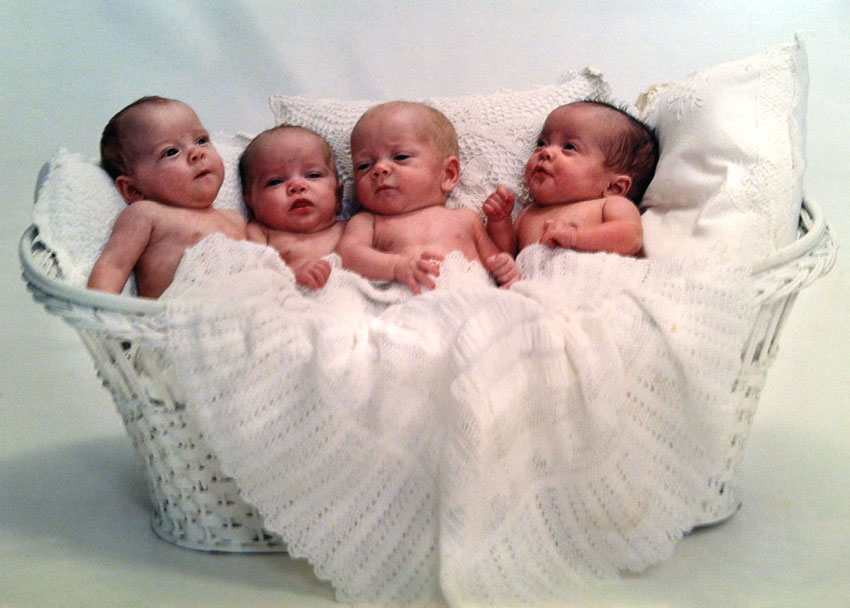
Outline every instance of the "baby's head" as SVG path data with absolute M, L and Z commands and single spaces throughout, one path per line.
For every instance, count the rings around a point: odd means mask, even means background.
M 459 149 L 456 132 L 450 121 L 439 111 L 425 104 L 397 101 L 382 104 L 369 109 L 357 122 L 351 134 L 351 148 L 355 182 L 358 199 L 363 206 L 376 213 L 392 215 L 436 205 L 444 205 L 449 194 L 460 179 Z
M 290 232 L 310 233 L 325 229 L 335 222 L 341 206 L 341 185 L 338 178 L 334 156 L 330 147 L 320 135 L 306 128 L 291 126 L 279 126 L 263 132 L 253 139 L 240 157 L 239 170 L 244 201 L 258 222 L 272 229 Z
M 658 159 L 658 141 L 652 130 L 629 114 L 605 102 L 593 101 L 581 101 L 561 106 L 549 114 L 540 133 L 536 148 L 526 165 L 525 178 L 534 199 L 540 204 L 559 204 L 599 198 L 609 195 L 620 195 L 639 203 L 654 174 Z
M 177 100 L 154 97 L 144 97 L 129 105 L 113 116 L 104 129 L 100 145 L 102 166 L 113 179 L 120 193 L 128 203 L 146 199 L 177 207 L 200 209 L 209 207 L 216 197 L 224 179 L 224 165 L 207 132 L 191 107 Z

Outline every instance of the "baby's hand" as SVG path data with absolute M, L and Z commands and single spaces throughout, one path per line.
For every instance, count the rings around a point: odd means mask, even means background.
M 515 196 L 503 187 L 498 187 L 494 193 L 490 195 L 484 203 L 482 208 L 489 222 L 495 222 L 510 219 L 515 203 Z
M 545 222 L 542 234 L 540 240 L 541 243 L 553 248 L 557 245 L 566 248 L 574 249 L 577 242 L 577 236 L 578 228 L 576 224 L 550 220 Z
M 298 284 L 314 289 L 320 289 L 325 285 L 331 272 L 331 265 L 327 260 L 321 259 L 316 259 L 307 262 L 294 271 L 295 277 Z
M 430 276 L 438 277 L 440 274 L 440 269 L 439 262 L 443 260 L 443 256 L 427 252 L 423 252 L 419 258 L 408 258 L 401 255 L 394 268 L 394 279 L 408 286 L 417 295 L 421 293 L 420 285 L 432 289 L 437 285 Z
M 485 267 L 499 284 L 503 288 L 507 289 L 515 282 L 522 278 L 513 257 L 507 253 L 503 252 L 489 256 L 484 262 Z

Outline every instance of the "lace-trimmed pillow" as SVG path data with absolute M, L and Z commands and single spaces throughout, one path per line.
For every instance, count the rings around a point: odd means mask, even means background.
M 447 203 L 452 207 L 467 207 L 479 210 L 487 196 L 500 184 L 517 193 L 520 204 L 528 200 L 528 191 L 523 181 L 523 169 L 544 120 L 550 111 L 559 105 L 590 97 L 607 97 L 610 89 L 598 72 L 586 69 L 580 72 L 565 74 L 555 86 L 541 86 L 521 91 L 505 91 L 492 94 L 460 97 L 440 97 L 423 100 L 443 112 L 452 122 L 458 134 L 461 155 L 462 177 Z M 340 174 L 345 185 L 344 205 L 349 212 L 355 209 L 349 141 L 350 132 L 362 113 L 379 101 L 318 99 L 296 96 L 272 96 L 269 101 L 276 124 L 287 124 L 307 127 L 321 134 L 334 149 Z
M 62 149 L 45 165 L 40 176 L 32 218 L 39 231 L 40 237 L 56 254 L 59 266 L 68 282 L 76 287 L 85 285 L 91 270 L 111 234 L 113 223 L 127 206 L 112 181 L 96 160 L 86 160 L 82 156 Z M 214 204 L 216 208 L 232 209 L 247 213 L 242 200 L 237 167 L 239 155 L 250 140 L 247 136 L 231 136 L 214 133 L 211 137 L 225 165 L 225 178 Z M 123 293 L 134 293 L 132 275 Z
M 678 82 L 651 86 L 640 96 L 636 104 L 642 118 L 657 129 L 661 152 L 656 174 L 643 199 L 644 249 L 649 257 L 672 257 L 684 252 L 711 253 L 751 263 L 794 240 L 801 204 L 805 138 L 805 116 L 808 79 L 806 53 L 799 38 L 795 43 L 779 46 L 757 55 L 699 71 Z

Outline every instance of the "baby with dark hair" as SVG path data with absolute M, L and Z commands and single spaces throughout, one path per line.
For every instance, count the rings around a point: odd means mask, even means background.
M 510 219 L 516 197 L 501 186 L 484 203 L 488 232 L 502 250 L 512 254 L 532 244 L 539 243 L 585 251 L 603 251 L 627 255 L 637 254 L 642 249 L 642 229 L 638 204 L 654 174 L 658 159 L 658 141 L 651 129 L 619 108 L 601 101 L 582 101 L 558 107 L 547 117 L 539 136 L 535 150 L 525 165 L 525 180 L 534 199 L 520 214 L 514 227 Z
M 128 205 L 115 222 L 111 236 L 90 274 L 87 287 L 111 293 L 120 293 L 131 273 L 135 270 L 139 296 L 158 298 L 171 282 L 184 252 L 210 233 L 219 232 L 230 238 L 240 240 L 246 238 L 246 222 L 239 212 L 215 209 L 211 206 L 221 187 L 224 176 L 224 165 L 206 130 L 191 107 L 177 100 L 145 96 L 119 111 L 105 127 L 101 141 L 101 164 L 115 182 L 116 187 Z

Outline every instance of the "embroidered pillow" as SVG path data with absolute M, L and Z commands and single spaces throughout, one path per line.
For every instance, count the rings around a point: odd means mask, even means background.
M 636 103 L 642 118 L 655 127 L 660 141 L 660 158 L 655 177 L 642 202 L 645 250 L 649 257 L 670 257 L 686 252 L 716 254 L 750 262 L 770 254 L 795 239 L 802 197 L 802 175 L 804 167 L 805 117 L 808 76 L 805 50 L 799 38 L 795 43 L 783 45 L 754 56 L 693 73 L 680 82 L 652 85 L 644 91 Z

